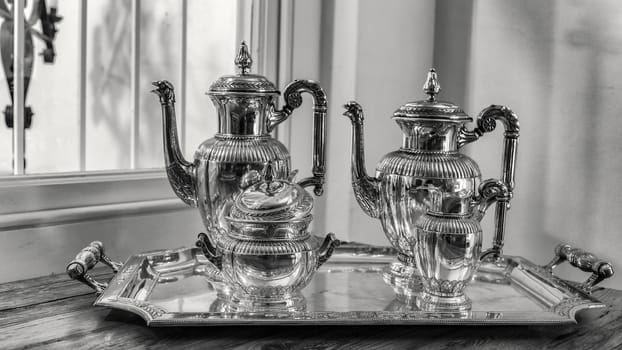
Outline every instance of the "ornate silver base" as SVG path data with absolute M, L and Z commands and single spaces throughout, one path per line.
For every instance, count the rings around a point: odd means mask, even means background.
M 416 304 L 415 300 L 413 300 L 409 303 L 405 303 L 400 300 L 396 298 L 395 297 L 384 309 L 384 311 L 397 312 L 405 312 L 420 311 L 419 307 Z
M 459 313 L 470 312 L 472 303 L 470 299 L 464 294 L 453 296 L 441 296 L 430 294 L 424 290 L 416 300 L 416 305 L 423 311 L 430 312 L 453 313 Z
M 228 304 L 227 311 L 232 312 L 301 312 L 306 311 L 306 300 L 301 293 L 289 294 L 276 297 L 260 297 L 245 295 L 239 295 L 235 292 L 231 297 Z
M 392 287 L 396 294 L 397 299 L 403 303 L 407 304 L 413 304 L 423 289 L 421 278 L 412 258 L 399 253 L 398 254 L 397 260 L 392 262 L 388 266 L 383 269 L 382 275 L 384 282 L 388 284 Z

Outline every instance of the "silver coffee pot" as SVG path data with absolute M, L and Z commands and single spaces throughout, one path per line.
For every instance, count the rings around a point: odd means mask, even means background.
M 313 96 L 313 160 L 312 175 L 298 182 L 304 187 L 312 186 L 316 195 L 321 195 L 324 189 L 325 167 L 325 121 L 327 105 L 325 93 L 318 83 L 310 80 L 296 80 L 287 86 L 283 95 L 285 104 L 281 109 L 277 108 L 280 93 L 274 84 L 263 76 L 249 73 L 252 62 L 246 43 L 242 42 L 235 63 L 239 69 L 239 74 L 224 76 L 215 81 L 209 89 L 208 93 L 218 112 L 218 131 L 214 137 L 203 142 L 196 151 L 192 163 L 184 159 L 179 146 L 174 105 L 175 99 L 173 85 L 167 81 L 157 81 L 152 84 L 157 88 L 152 91 L 159 95 L 162 108 L 164 140 L 164 154 L 168 178 L 173 191 L 188 205 L 198 207 L 207 232 L 213 239 L 223 229 L 227 227 L 226 215 L 235 195 L 241 192 L 241 181 L 245 174 L 254 170 L 261 171 L 269 162 L 273 166 L 275 178 L 284 179 L 291 175 L 290 154 L 284 145 L 269 134 L 279 124 L 286 120 L 302 102 L 301 93 L 306 92 Z
M 347 103 L 345 114 L 352 122 L 352 147 L 351 170 L 352 184 L 355 196 L 360 206 L 367 215 L 380 219 L 384 232 L 391 243 L 398 251 L 397 261 L 391 264 L 383 275 L 385 281 L 393 286 L 399 298 L 412 300 L 421 289 L 415 258 L 418 247 L 416 223 L 430 208 L 434 191 L 439 192 L 436 212 L 448 217 L 464 215 L 479 221 L 490 204 L 496 203 L 496 225 L 492 249 L 483 253 L 481 257 L 501 255 L 503 247 L 506 215 L 514 187 L 516 150 L 519 134 L 519 125 L 517 117 L 508 107 L 493 105 L 483 110 L 477 118 L 477 127 L 469 131 L 464 124 L 473 121 L 460 107 L 449 102 L 438 101 L 436 97 L 440 90 L 436 72 L 431 68 L 424 86 L 428 99 L 408 103 L 397 109 L 392 116 L 404 133 L 402 147 L 384 156 L 376 167 L 376 177 L 367 175 L 365 164 L 363 138 L 363 110 L 357 102 Z M 481 182 L 480 170 L 476 162 L 458 151 L 461 147 L 478 139 L 483 135 L 495 129 L 497 119 L 505 125 L 505 131 L 502 176 L 500 180 L 488 180 Z M 428 258 L 440 260 L 441 256 L 433 255 Z

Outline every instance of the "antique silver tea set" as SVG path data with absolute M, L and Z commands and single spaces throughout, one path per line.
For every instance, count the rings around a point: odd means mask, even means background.
M 299 79 L 287 86 L 284 93 L 285 107 L 277 109 L 279 91 L 266 77 L 248 73 L 253 62 L 243 42 L 235 61 L 240 73 L 222 77 L 212 84 L 208 93 L 218 111 L 219 127 L 216 135 L 199 146 L 192 163 L 183 159 L 177 142 L 173 86 L 167 81 L 154 82 L 163 110 L 166 170 L 173 190 L 187 204 L 199 207 L 208 234 L 201 234 L 198 243 L 208 257 L 222 271 L 223 279 L 231 289 L 232 306 L 250 309 L 274 305 L 296 306 L 301 304 L 300 291 L 338 243 L 333 234 L 329 234 L 322 244 L 308 233 L 313 199 L 303 188 L 313 186 L 315 195 L 322 195 L 325 171 L 326 95 L 317 82 Z M 467 130 L 464 124 L 473 120 L 456 105 L 435 99 L 440 90 L 435 70 L 431 69 L 425 84 L 426 100 L 407 103 L 392 115 L 404 133 L 402 148 L 386 155 L 378 164 L 376 178 L 366 175 L 363 148 L 363 111 L 356 102 L 347 103 L 345 115 L 352 121 L 352 184 L 356 198 L 366 214 L 380 219 L 387 237 L 398 252 L 398 260 L 387 269 L 385 279 L 394 286 L 398 296 L 427 310 L 469 310 L 470 302 L 463 292 L 481 258 L 500 255 L 503 244 L 505 218 L 514 185 L 514 169 L 519 127 L 516 115 L 506 107 L 492 106 L 481 112 L 475 130 Z M 292 182 L 289 153 L 283 144 L 271 137 L 270 132 L 301 105 L 301 92 L 311 93 L 314 102 L 313 175 L 297 183 Z M 460 147 L 495 129 L 497 119 L 506 127 L 502 180 L 487 180 L 478 185 L 481 176 L 477 163 L 457 151 Z M 496 203 L 497 226 L 493 248 L 481 254 L 482 232 L 479 222 L 491 203 Z
M 278 109 L 279 90 L 264 76 L 249 73 L 252 61 L 246 45 L 242 42 L 235 61 L 240 73 L 221 77 L 212 84 L 208 93 L 218 111 L 218 133 L 200 145 L 192 162 L 183 159 L 176 128 L 174 88 L 170 82 L 158 81 L 153 83 L 162 107 L 166 171 L 172 190 L 187 204 L 198 208 L 207 233 L 200 233 L 196 245 L 210 263 L 210 275 L 221 299 L 221 311 L 235 312 L 298 311 L 305 309 L 305 299 L 301 292 L 309 283 L 320 266 L 328 260 L 340 242 L 331 232 L 323 240 L 309 233 L 314 197 L 304 188 L 311 187 L 316 196 L 322 196 L 325 180 L 326 96 L 319 83 L 308 80 L 296 80 L 287 86 L 283 94 L 285 105 Z M 383 269 L 382 278 L 394 290 L 397 301 L 422 311 L 446 313 L 469 313 L 471 302 L 465 291 L 480 263 L 502 259 L 506 218 L 513 192 L 519 125 L 517 116 L 508 107 L 491 105 L 478 115 L 475 128 L 469 131 L 465 124 L 473 120 L 458 105 L 437 100 L 440 89 L 436 71 L 431 69 L 424 84 L 425 100 L 406 103 L 392 114 L 403 133 L 402 147 L 381 158 L 374 177 L 366 173 L 363 138 L 363 110 L 357 102 L 347 102 L 344 114 L 352 123 L 352 148 L 351 167 L 352 187 L 358 204 L 367 215 L 379 219 L 387 238 L 397 252 L 397 258 Z M 312 175 L 296 182 L 290 163 L 290 154 L 283 144 L 271 136 L 271 131 L 301 105 L 304 92 L 313 96 L 313 158 Z M 495 129 L 498 120 L 505 128 L 501 178 L 482 181 L 480 170 L 476 162 L 458 150 Z M 96 245 L 85 248 L 68 266 L 69 275 L 100 291 L 103 287 L 84 273 L 99 259 L 118 269 L 103 253 L 103 246 Z M 482 252 L 482 229 L 479 223 L 492 203 L 495 207 L 493 246 Z

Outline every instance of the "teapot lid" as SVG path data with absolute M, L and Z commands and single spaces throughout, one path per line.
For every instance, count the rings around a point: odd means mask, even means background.
M 234 219 L 249 221 L 285 221 L 301 219 L 309 215 L 313 206 L 313 198 L 302 186 L 284 179 L 274 179 L 272 175 L 272 168 L 269 163 L 264 170 L 264 176 L 263 180 L 250 186 L 237 196 L 230 213 L 230 217 Z
M 438 80 L 436 70 L 432 67 L 428 73 L 426 81 L 423 87 L 424 92 L 429 96 L 427 100 L 414 101 L 405 104 L 395 111 L 392 118 L 397 119 L 426 120 L 465 122 L 473 121 L 460 107 L 450 102 L 436 100 L 436 96 L 441 90 Z
M 232 93 L 268 94 L 280 94 L 275 85 L 264 76 L 250 73 L 250 69 L 253 61 L 248 50 L 246 43 L 242 41 L 237 55 L 234 62 L 239 69 L 239 73 L 234 75 L 229 75 L 223 76 L 216 80 L 210 87 L 208 93 L 210 95 L 224 95 Z

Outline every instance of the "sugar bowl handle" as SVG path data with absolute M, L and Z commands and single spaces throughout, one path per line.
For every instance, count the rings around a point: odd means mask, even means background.
M 93 241 L 86 247 L 81 250 L 71 262 L 67 265 L 66 270 L 70 278 L 77 280 L 87 285 L 95 290 L 99 294 L 103 292 L 108 285 L 104 282 L 98 282 L 91 276 L 87 272 L 93 268 L 100 261 L 107 265 L 112 269 L 116 274 L 123 265 L 122 263 L 115 262 L 105 255 L 103 242 L 97 241 Z
M 336 237 L 333 232 L 327 234 L 318 252 L 318 259 L 316 267 L 318 268 L 322 265 L 332 256 L 334 249 L 342 243 Z
M 306 92 L 312 95 L 314 103 L 313 110 L 313 134 L 312 145 L 313 159 L 312 176 L 303 179 L 298 183 L 303 187 L 314 186 L 314 193 L 318 196 L 322 195 L 325 178 L 326 167 L 325 163 L 326 153 L 325 147 L 326 139 L 326 123 L 327 101 L 325 92 L 317 82 L 310 80 L 295 80 L 287 86 L 283 94 L 285 104 L 281 110 L 273 112 L 268 121 L 268 130 L 271 131 L 279 124 L 286 120 L 296 108 L 300 107 L 302 103 L 302 93 Z
M 568 261 L 572 266 L 576 267 L 585 272 L 591 272 L 592 274 L 585 282 L 579 285 L 579 289 L 580 289 L 589 295 L 596 285 L 605 279 L 613 276 L 614 272 L 612 265 L 608 262 L 601 260 L 593 254 L 584 250 L 577 248 L 573 248 L 570 244 L 560 243 L 555 249 L 555 256 L 544 268 L 552 273 L 554 268 L 564 261 Z
M 201 249 L 207 259 L 220 270 L 222 270 L 222 255 L 218 254 L 217 248 L 216 247 L 205 233 L 201 232 L 198 235 L 195 245 Z

